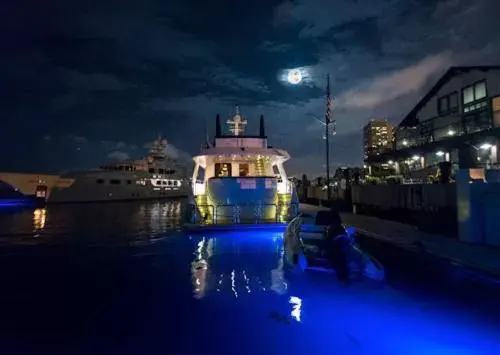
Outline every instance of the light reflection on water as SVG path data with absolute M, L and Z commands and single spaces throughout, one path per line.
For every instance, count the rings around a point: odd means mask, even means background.
M 2 316 L 0 322 L 0 353 L 5 355 L 5 343 L 14 339 L 19 344 L 50 348 L 50 339 L 57 343 L 66 340 L 72 349 L 82 342 L 81 334 L 88 332 L 88 341 L 95 349 L 79 352 L 83 354 L 102 353 L 109 341 L 106 335 L 116 329 L 116 345 L 122 348 L 107 353 L 139 354 L 148 353 L 197 354 L 213 350 L 221 354 L 253 355 L 257 353 L 316 354 L 459 354 L 500 354 L 498 322 L 493 325 L 453 303 L 453 296 L 434 299 L 416 287 L 408 291 L 396 283 L 373 287 L 369 284 L 357 283 L 347 286 L 337 283 L 329 273 L 310 273 L 292 275 L 283 269 L 282 234 L 265 231 L 213 233 L 197 236 L 174 233 L 182 212 L 182 202 L 128 202 L 123 204 L 117 203 L 50 206 L 45 209 L 19 211 L 0 215 L 0 269 L 12 271 L 0 273 Z M 40 247 L 3 248 L 6 243 L 27 244 L 26 240 Z M 74 248 L 53 248 L 67 242 L 74 243 Z M 92 248 L 98 243 L 112 247 Z M 201 339 L 193 343 L 193 334 Z M 125 243 L 126 248 L 113 248 Z M 33 353 L 59 353 L 49 351 Z
M 280 295 L 287 294 L 287 287 L 283 267 L 283 260 L 282 233 L 276 233 L 271 235 L 267 232 L 233 232 L 227 233 L 206 235 L 202 237 L 191 237 L 195 243 L 194 258 L 191 264 L 191 270 L 194 298 L 201 299 L 213 293 L 231 295 L 231 297 L 236 298 L 256 292 L 264 292 L 268 290 Z M 251 262 L 256 258 L 257 262 Z
M 80 236 L 85 235 L 89 238 L 99 238 L 113 236 L 123 238 L 123 240 L 154 238 L 169 232 L 180 226 L 185 201 L 177 201 L 150 201 L 73 204 L 49 205 L 43 208 L 3 210 L 0 214 L 0 237 L 3 243 L 25 241 L 36 237 L 39 242 L 50 242 L 54 237 L 67 236 Z

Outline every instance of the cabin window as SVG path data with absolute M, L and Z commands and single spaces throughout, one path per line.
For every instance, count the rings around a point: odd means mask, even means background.
M 244 177 L 249 175 L 249 164 L 247 163 L 241 163 L 243 164 L 239 164 L 239 176 Z
M 103 184 L 104 182 L 104 180 L 102 179 L 97 179 L 96 182 L 98 184 Z
M 168 181 L 168 186 L 172 186 L 173 185 L 173 181 L 171 180 Z
M 111 181 L 110 179 L 110 184 L 115 185 L 116 185 L 120 184 L 120 180 L 112 179 Z
M 231 177 L 232 175 L 232 168 L 230 163 L 216 163 L 215 166 L 215 176 L 218 177 Z
M 160 174 L 164 174 L 164 169 L 160 168 L 159 170 L 158 168 L 158 173 Z
M 153 174 L 155 172 L 154 168 L 149 168 L 148 171 L 149 173 Z
M 168 169 L 170 170 L 166 170 L 165 173 L 166 174 L 170 175 L 175 173 L 176 171 L 172 169 Z

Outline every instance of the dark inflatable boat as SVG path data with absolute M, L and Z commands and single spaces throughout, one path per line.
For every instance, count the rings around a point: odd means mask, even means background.
M 377 260 L 357 246 L 355 239 L 356 232 L 355 228 L 342 225 L 339 213 L 332 210 L 328 211 L 320 211 L 314 216 L 299 213 L 287 226 L 284 237 L 285 261 L 288 267 L 303 271 L 308 270 L 327 271 L 336 273 L 340 280 L 348 279 L 360 275 L 367 278 L 378 281 L 384 280 L 385 276 L 384 268 Z

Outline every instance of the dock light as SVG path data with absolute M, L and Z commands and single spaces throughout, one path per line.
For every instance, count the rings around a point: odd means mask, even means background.
M 450 129 L 450 131 L 449 129 L 447 133 L 450 137 L 451 136 L 455 135 L 455 131 L 454 131 Z
M 408 141 L 407 140 L 403 140 L 402 142 L 403 146 L 408 146 Z
M 438 151 L 437 150 L 436 155 L 440 157 L 443 156 L 444 156 L 445 153 L 442 151 Z
M 389 160 L 388 163 L 390 165 L 392 165 L 394 162 L 391 160 Z
M 480 148 L 484 150 L 487 150 L 492 148 L 493 146 L 493 145 L 489 143 L 485 143 L 481 145 Z

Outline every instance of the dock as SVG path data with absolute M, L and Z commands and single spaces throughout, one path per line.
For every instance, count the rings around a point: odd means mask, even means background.
M 488 246 L 463 243 L 456 239 L 437 234 L 424 233 L 414 226 L 369 216 L 340 212 L 343 223 L 355 227 L 359 234 L 385 242 L 390 243 L 402 248 L 415 251 L 428 253 L 440 258 L 462 266 L 487 273 L 491 275 L 500 277 L 500 248 Z M 314 214 L 321 210 L 327 210 L 326 207 L 304 204 L 300 204 L 299 210 L 303 213 Z

